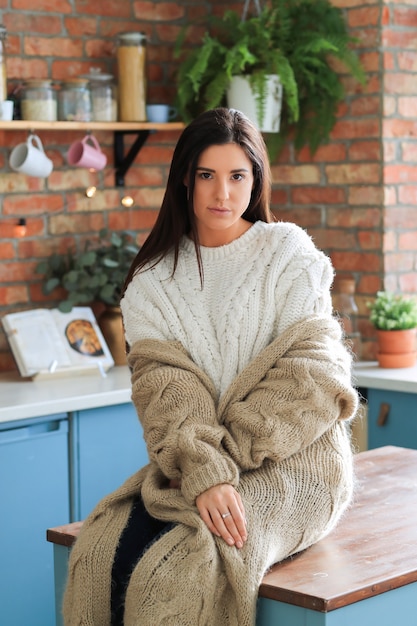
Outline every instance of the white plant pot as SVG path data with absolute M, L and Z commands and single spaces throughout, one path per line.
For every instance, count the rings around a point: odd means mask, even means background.
M 263 132 L 278 132 L 280 128 L 280 121 L 282 101 L 282 85 L 278 76 L 274 75 L 267 76 L 267 91 L 264 114 L 262 122 L 258 119 L 257 108 L 257 100 L 259 96 L 253 93 L 249 80 L 244 76 L 237 76 L 233 77 L 227 92 L 227 97 L 228 107 L 242 111 L 251 121 L 255 123 L 259 130 Z

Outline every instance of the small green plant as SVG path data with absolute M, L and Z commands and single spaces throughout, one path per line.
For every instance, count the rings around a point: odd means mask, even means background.
M 53 254 L 50 258 L 39 263 L 36 269 L 36 273 L 44 275 L 43 293 L 48 296 L 59 286 L 67 291 L 67 297 L 59 303 L 58 308 L 63 312 L 70 312 L 74 306 L 97 302 L 102 302 L 108 305 L 118 306 L 122 288 L 132 262 L 138 251 L 132 235 L 126 232 L 120 234 L 103 229 L 99 234 L 100 240 L 98 246 L 93 247 L 90 242 L 86 243 L 84 251 L 79 254 L 70 251 L 63 255 Z
M 404 330 L 417 327 L 417 301 L 411 298 L 407 298 L 401 295 L 397 295 L 387 292 L 379 291 L 374 302 L 368 302 L 367 305 L 370 310 L 370 320 L 376 329 L 381 330 Z
M 181 60 L 177 76 L 177 105 L 181 116 L 187 123 L 204 110 L 225 105 L 227 89 L 234 75 L 247 75 L 258 98 L 258 105 L 262 108 L 265 97 L 266 75 L 278 73 L 283 87 L 283 109 L 279 134 L 269 134 L 274 137 L 275 151 L 279 150 L 290 136 L 294 138 L 294 144 L 297 150 L 308 144 L 313 153 L 322 142 L 327 140 L 336 120 L 337 106 L 344 96 L 342 77 L 334 67 L 334 59 L 340 61 L 351 75 L 361 82 L 365 83 L 365 75 L 357 54 L 351 47 L 357 41 L 349 35 L 343 12 L 327 0 L 270 0 L 257 15 L 243 19 L 234 11 L 226 11 L 222 18 L 209 18 L 206 31 L 201 43 L 194 48 L 185 43 L 186 33 L 182 32 L 176 43 L 176 54 Z

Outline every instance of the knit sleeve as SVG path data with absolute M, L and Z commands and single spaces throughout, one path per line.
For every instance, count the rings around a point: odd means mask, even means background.
M 238 486 L 239 474 L 237 466 L 226 452 L 222 444 L 226 428 L 217 421 L 214 398 L 215 392 L 210 380 L 189 358 L 179 342 L 164 342 L 152 340 L 145 340 L 135 343 L 128 357 L 132 372 L 132 399 L 143 427 L 145 439 L 150 459 L 155 462 L 168 479 L 179 479 L 181 483 L 181 490 L 186 500 L 192 505 L 200 493 L 217 484 L 226 483 Z
M 257 469 L 267 458 L 278 462 L 306 448 L 328 430 L 338 420 L 345 420 L 354 416 L 357 409 L 358 398 L 350 379 L 350 356 L 341 342 L 341 330 L 336 321 L 325 320 L 326 331 L 313 333 L 290 344 L 262 377 L 244 397 L 230 401 L 222 416 L 230 436 L 225 445 L 233 459 L 238 462 L 241 470 Z M 275 342 L 284 342 L 294 329 L 290 328 L 285 335 Z

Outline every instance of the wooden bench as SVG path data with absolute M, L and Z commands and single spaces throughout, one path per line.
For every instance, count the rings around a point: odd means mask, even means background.
M 330 535 L 307 550 L 274 566 L 264 579 L 259 591 L 257 626 L 368 626 L 373 623 L 382 626 L 417 626 L 417 450 L 388 446 L 357 454 L 355 458 L 357 485 L 354 503 L 334 531 Z M 48 529 L 46 538 L 54 544 L 54 550 L 57 614 L 57 626 L 62 624 L 59 610 L 66 574 L 68 555 L 83 522 Z

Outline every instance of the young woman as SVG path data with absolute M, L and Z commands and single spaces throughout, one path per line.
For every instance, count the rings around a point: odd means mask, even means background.
M 132 398 L 142 424 L 150 462 L 115 492 L 103 500 L 85 522 L 72 554 L 64 605 L 65 625 L 123 626 L 254 626 L 258 588 L 267 569 L 274 563 L 311 545 L 331 531 L 348 505 L 352 494 L 352 459 L 346 423 L 356 413 L 357 396 L 350 382 L 350 357 L 343 345 L 339 323 L 333 318 L 330 294 L 333 272 L 329 259 L 315 247 L 308 235 L 294 224 L 273 221 L 269 210 L 270 178 L 268 159 L 262 136 L 241 112 L 221 108 L 203 113 L 183 131 L 174 153 L 164 200 L 156 224 L 131 268 L 121 302 L 132 377 Z

